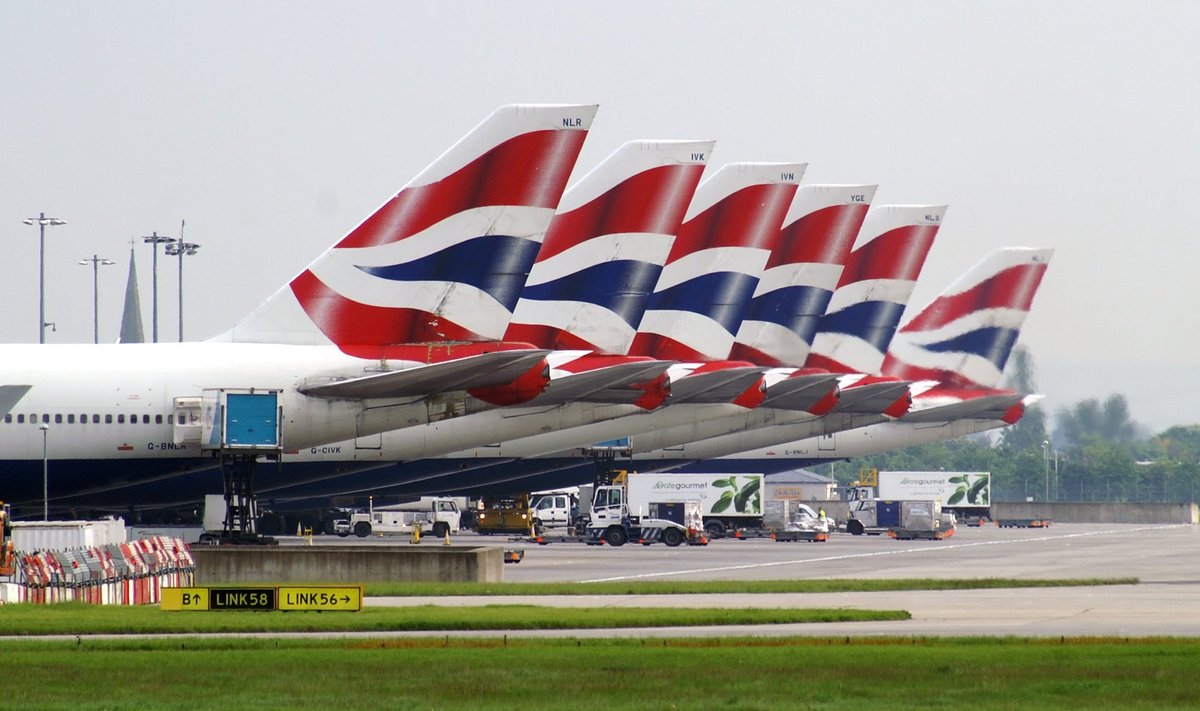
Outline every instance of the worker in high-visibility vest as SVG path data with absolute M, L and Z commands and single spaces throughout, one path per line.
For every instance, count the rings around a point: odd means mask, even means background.
M 15 550 L 12 538 L 12 529 L 8 506 L 0 501 L 0 575 L 10 575 L 14 572 L 15 562 Z

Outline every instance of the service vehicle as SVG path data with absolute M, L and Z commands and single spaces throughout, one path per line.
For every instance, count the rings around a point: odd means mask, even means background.
M 633 513 L 648 513 L 652 504 L 674 501 L 694 500 L 700 503 L 704 529 L 709 537 L 720 537 L 740 528 L 763 528 L 763 475 L 759 473 L 725 474 L 686 473 L 643 473 L 630 472 L 625 475 L 628 488 L 628 506 Z
M 344 538 L 352 533 L 359 537 L 366 537 L 373 533 L 381 535 L 396 534 L 412 535 L 416 530 L 440 538 L 460 530 L 461 514 L 456 502 L 449 498 L 434 498 L 429 501 L 377 508 L 372 506 L 365 512 L 353 512 L 348 517 L 334 522 L 334 532 Z
M 951 512 L 943 514 L 941 500 L 894 500 L 878 498 L 875 494 L 877 481 L 871 469 L 850 486 L 849 517 L 846 522 L 846 531 L 854 535 L 879 535 L 886 533 L 895 538 L 943 538 L 952 534 L 956 528 L 956 520 Z
M 476 529 L 479 534 L 487 535 L 494 534 L 512 534 L 525 535 L 531 533 L 532 521 L 528 494 L 522 494 L 515 497 L 486 497 L 480 500 L 480 505 L 476 512 Z
M 574 492 L 562 491 L 547 492 L 531 494 L 530 510 L 533 518 L 535 530 L 560 527 L 573 527 L 580 517 L 579 495 Z
M 767 538 L 781 542 L 796 541 L 823 542 L 827 540 L 829 532 L 835 527 L 834 520 L 826 516 L 823 509 L 819 513 L 806 504 L 788 499 L 767 500 L 764 505 L 763 526 L 754 528 L 739 528 L 733 531 L 733 537 L 740 539 Z
M 660 541 L 671 548 L 686 543 L 690 545 L 706 545 L 708 540 L 705 535 L 700 502 L 677 495 L 673 498 L 651 502 L 641 498 L 635 500 L 632 496 L 633 489 L 630 483 L 635 474 L 619 473 L 610 484 L 596 486 L 585 526 L 588 539 L 593 542 L 603 542 L 616 548 L 632 541 L 648 544 Z M 671 520 L 665 516 L 676 516 L 679 520 Z
M 940 501 L 944 510 L 954 513 L 958 519 L 970 520 L 991 519 L 990 504 L 991 472 L 939 471 L 878 471 L 876 477 L 878 498 L 892 500 L 908 500 Z M 866 479 L 871 479 L 868 469 Z

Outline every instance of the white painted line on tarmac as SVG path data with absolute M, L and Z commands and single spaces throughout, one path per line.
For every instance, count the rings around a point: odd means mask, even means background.
M 1164 525 L 1074 533 L 1058 535 L 1048 535 L 1031 538 L 963 543 L 932 542 L 940 545 L 906 548 L 893 550 L 771 562 L 659 572 L 585 580 L 580 582 L 587 583 L 628 581 L 632 580 L 705 573 L 712 573 L 824 562 L 916 553 L 924 553 L 983 546 L 1022 544 L 1074 538 L 1119 534 L 1126 535 L 1134 532 L 1163 530 L 1190 526 L 1190 524 L 1166 524 Z

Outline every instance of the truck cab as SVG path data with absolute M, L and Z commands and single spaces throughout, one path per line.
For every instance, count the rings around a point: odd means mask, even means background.
M 561 527 L 573 525 L 580 515 L 579 498 L 576 494 L 565 492 L 551 492 L 535 496 L 530 507 L 535 525 L 539 527 Z
M 628 503 L 626 486 L 623 481 L 610 485 L 596 486 L 592 501 L 587 526 L 588 534 L 618 548 L 631 540 L 639 541 L 645 544 L 655 541 L 661 541 L 669 547 L 676 547 L 686 542 L 692 545 L 706 545 L 707 541 L 704 532 L 699 501 L 678 502 L 683 521 L 674 521 L 658 516 L 658 510 L 650 511 L 648 515 L 631 515 Z

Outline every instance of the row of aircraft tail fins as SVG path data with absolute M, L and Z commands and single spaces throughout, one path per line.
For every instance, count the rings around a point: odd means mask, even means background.
M 902 326 L 900 321 L 946 213 L 945 205 L 873 205 L 876 185 L 802 185 L 805 163 L 726 163 L 703 180 L 714 140 L 639 140 L 626 143 L 568 187 L 597 106 L 564 104 L 502 106 L 215 342 L 334 347 L 347 356 L 381 364 L 352 377 L 315 374 L 296 386 L 308 398 L 354 400 L 421 398 L 461 390 L 490 407 L 588 402 L 625 404 L 649 411 L 673 403 L 718 403 L 828 414 L 867 413 L 912 420 L 986 416 L 1011 422 L 1020 416 L 1027 395 L 1000 389 L 1002 373 L 1052 254 L 1050 249 L 1012 247 L 990 253 Z M 140 341 L 135 272 L 131 258 L 122 341 Z M 24 394 L 18 385 L 3 385 L 0 398 L 6 413 Z
M 804 163 L 737 163 L 725 165 L 701 181 L 715 141 L 630 141 L 569 187 L 565 187 L 597 108 L 590 105 L 518 105 L 501 107 L 270 298 L 217 340 L 300 345 L 331 344 L 358 358 L 429 362 L 427 366 L 306 387 L 309 396 L 343 398 L 404 397 L 471 388 L 506 405 L 543 393 L 543 402 L 629 398 L 650 408 L 663 404 L 666 362 L 695 363 L 694 378 L 674 381 L 674 397 L 701 401 L 707 379 L 709 399 L 780 406 L 806 377 L 827 373 L 872 375 L 858 386 L 902 394 L 908 381 L 931 381 L 944 389 L 995 388 L 1050 257 L 1050 249 L 1006 248 L 987 256 L 901 329 L 900 320 L 947 209 L 938 205 L 872 205 L 876 185 L 801 185 Z M 131 256 L 122 342 L 142 340 L 135 269 Z M 795 383 L 781 382 L 774 393 L 749 394 L 764 368 L 796 368 Z M 552 351 L 576 355 L 558 366 L 569 378 L 526 376 L 524 386 L 502 390 L 541 365 Z M 890 390 L 877 379 L 893 378 Z

